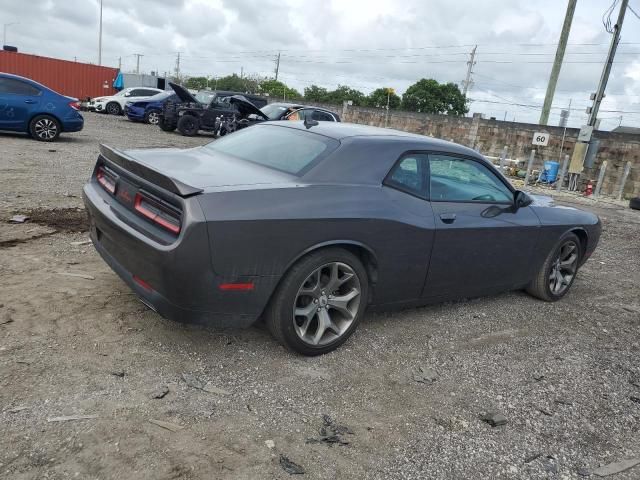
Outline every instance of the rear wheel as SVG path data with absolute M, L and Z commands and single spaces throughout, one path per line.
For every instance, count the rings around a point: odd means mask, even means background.
M 56 140 L 61 132 L 61 126 L 57 119 L 48 115 L 40 115 L 33 118 L 29 126 L 29 132 L 32 137 L 38 141 L 49 142 Z
M 147 112 L 146 112 L 144 116 L 144 122 L 153 125 L 158 125 L 159 123 L 159 117 L 160 119 L 159 112 L 156 110 L 151 110 Z
M 160 129 L 166 132 L 171 132 L 175 130 L 176 128 L 176 124 L 171 121 L 167 120 L 165 116 L 159 116 L 158 123 L 158 127 L 159 125 Z
M 284 278 L 274 294 L 267 311 L 266 323 L 273 336 L 286 347 L 303 355 L 312 356 L 328 353 L 343 344 L 355 330 L 364 313 L 368 296 L 368 280 L 366 272 L 360 260 L 350 252 L 337 248 L 331 248 L 318 251 L 307 256 L 294 265 Z
M 195 136 L 198 132 L 199 128 L 199 124 L 198 120 L 195 116 L 191 115 L 183 115 L 179 120 L 177 126 L 178 131 L 183 135 L 188 136 Z
M 107 104 L 105 109 L 108 114 L 115 115 L 119 115 L 122 113 L 122 109 L 120 105 L 116 102 L 111 102 Z
M 550 253 L 534 279 L 527 288 L 527 292 L 536 297 L 549 302 L 553 302 L 562 298 L 569 290 L 575 279 L 582 254 L 580 241 L 575 234 L 571 233 L 563 237 L 553 250 Z

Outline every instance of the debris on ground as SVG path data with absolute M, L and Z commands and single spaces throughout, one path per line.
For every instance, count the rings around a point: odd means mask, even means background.
M 353 435 L 354 433 L 348 426 L 336 424 L 332 418 L 329 415 L 323 414 L 323 425 L 319 430 L 319 437 L 312 437 L 307 439 L 305 443 L 326 443 L 330 445 L 334 444 L 347 445 L 351 442 L 342 436 L 346 434 Z
M 70 245 L 75 246 L 81 246 L 88 245 L 93 243 L 92 240 L 85 240 L 83 241 L 76 241 L 70 242 Z
M 573 404 L 572 402 L 566 399 L 562 398 L 559 398 L 553 401 L 557 404 L 569 406 L 572 406 Z
M 70 415 L 72 416 L 67 416 L 51 417 L 46 420 L 50 423 L 55 422 L 61 422 L 81 420 L 95 419 L 100 417 L 97 415 Z
M 24 406 L 19 406 L 8 410 L 8 412 L 12 414 L 20 412 L 25 410 L 29 408 L 30 407 Z
M 591 472 L 588 468 L 584 467 L 579 467 L 576 471 L 577 475 L 582 477 L 586 477 L 591 476 Z
M 230 395 L 231 392 L 214 386 L 209 383 L 205 384 L 193 375 L 184 373 L 182 375 L 183 380 L 186 384 L 191 387 L 209 393 L 220 395 Z
M 162 386 L 157 389 L 151 393 L 150 397 L 153 399 L 161 399 L 168 394 L 170 390 L 167 386 Z
M 295 463 L 290 460 L 285 456 L 281 454 L 279 462 L 281 466 L 285 471 L 291 475 L 301 474 L 305 474 L 305 469 L 301 466 Z
M 9 312 L 5 312 L 0 318 L 0 325 L 12 323 L 14 321 Z
M 88 274 L 83 273 L 63 272 L 55 272 L 59 275 L 74 277 L 80 278 L 88 280 L 95 280 L 95 277 Z
M 31 218 L 25 215 L 15 215 L 10 218 L 8 222 L 14 224 L 21 224 L 27 222 Z
M 274 449 L 275 447 L 275 442 L 273 440 L 269 439 L 264 441 L 265 445 L 270 449 Z
M 543 414 L 547 416 L 551 416 L 554 414 L 548 410 L 544 408 L 538 408 L 538 411 Z
M 524 463 L 529 463 L 539 458 L 544 454 L 540 452 L 538 452 L 528 456 L 524 459 Z
M 634 396 L 630 396 L 629 399 L 634 402 L 640 404 L 640 397 Z
M 110 374 L 117 377 L 122 378 L 125 376 L 125 371 L 121 369 L 113 371 L 111 371 Z
M 545 377 L 545 375 L 537 373 L 533 375 L 534 380 L 537 382 L 538 382 L 544 379 Z
M 487 423 L 493 427 L 501 426 L 507 424 L 508 422 L 507 418 L 503 414 L 494 412 L 490 412 L 481 416 L 481 420 Z
M 599 467 L 590 472 L 594 475 L 602 477 L 613 475 L 630 469 L 639 464 L 640 464 L 640 458 L 634 458 L 612 463 Z
M 149 422 L 160 427 L 168 430 L 173 432 L 177 432 L 183 429 L 184 427 L 180 425 L 175 424 L 168 422 L 163 421 L 154 419 L 148 419 Z
M 438 377 L 437 373 L 434 369 L 427 367 L 419 366 L 413 374 L 413 380 L 419 383 L 430 384 L 436 381 Z

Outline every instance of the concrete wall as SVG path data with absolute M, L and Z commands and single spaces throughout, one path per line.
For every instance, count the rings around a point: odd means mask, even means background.
M 580 129 L 567 128 L 564 143 L 561 151 L 563 128 L 550 126 L 544 127 L 539 125 L 466 117 L 457 117 L 396 111 L 390 111 L 387 124 L 389 128 L 436 137 L 455 142 L 476 149 L 486 156 L 500 156 L 504 146 L 508 146 L 508 158 L 526 162 L 533 147 L 531 143 L 534 132 L 545 131 L 550 134 L 549 146 L 536 148 L 534 169 L 540 169 L 546 160 L 562 161 L 565 154 L 571 155 Z M 595 183 L 602 160 L 607 160 L 607 168 L 601 194 L 616 196 L 626 161 L 631 161 L 631 171 L 625 185 L 624 197 L 640 196 L 640 135 L 598 131 L 593 134 L 601 143 L 593 168 L 586 169 L 581 176 L 583 184 L 590 179 Z M 385 127 L 385 110 L 379 109 L 349 106 L 344 112 L 342 106 L 321 105 L 342 115 L 343 121 Z

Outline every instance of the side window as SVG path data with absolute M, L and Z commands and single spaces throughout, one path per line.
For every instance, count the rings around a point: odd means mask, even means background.
M 511 203 L 513 198 L 512 193 L 502 181 L 490 169 L 478 162 L 468 159 L 445 155 L 431 154 L 429 158 L 430 182 L 430 201 L 486 202 Z
M 326 112 L 319 110 L 314 110 L 312 115 L 312 119 L 314 120 L 321 121 L 335 121 L 332 115 Z
M 155 90 L 142 90 L 144 96 L 153 96 L 162 92 L 159 92 Z
M 426 182 L 427 176 L 427 154 L 409 154 L 401 159 L 391 170 L 384 183 L 389 186 L 406 192 L 413 195 L 423 198 L 427 198 L 427 186 Z
M 0 94 L 9 94 L 31 96 L 37 96 L 41 94 L 40 90 L 34 86 L 22 81 L 10 78 L 0 78 Z

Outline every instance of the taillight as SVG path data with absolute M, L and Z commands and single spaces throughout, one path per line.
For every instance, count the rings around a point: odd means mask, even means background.
M 106 169 L 100 165 L 96 173 L 96 178 L 99 184 L 107 191 L 112 194 L 115 194 L 116 188 L 116 177 L 112 174 Z
M 136 211 L 146 218 L 159 225 L 169 231 L 177 235 L 180 231 L 180 222 L 179 213 L 170 207 L 158 201 L 140 193 L 137 193 L 135 197 L 134 206 Z
M 73 101 L 68 104 L 72 109 L 76 110 L 80 110 L 80 102 L 76 101 Z

